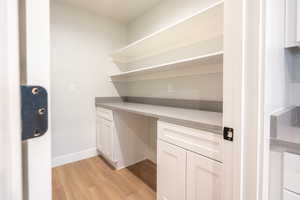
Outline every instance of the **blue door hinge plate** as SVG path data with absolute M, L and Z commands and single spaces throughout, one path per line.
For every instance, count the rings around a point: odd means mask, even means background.
M 37 86 L 21 86 L 21 93 L 22 125 L 22 140 L 25 140 L 42 136 L 47 132 L 48 128 L 48 112 L 47 91 L 43 87 Z

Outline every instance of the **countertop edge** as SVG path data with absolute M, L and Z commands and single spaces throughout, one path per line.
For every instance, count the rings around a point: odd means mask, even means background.
M 138 111 L 129 109 L 116 107 L 108 105 L 101 103 L 95 103 L 96 107 L 101 107 L 113 110 L 117 110 L 126 111 L 131 113 L 143 115 L 159 119 L 159 120 L 184 126 L 210 132 L 220 135 L 222 135 L 222 126 L 215 125 L 204 123 L 187 120 L 175 118 L 173 118 L 169 116 L 165 116 L 151 113 L 143 112 Z
M 296 153 L 300 153 L 300 144 L 295 143 L 282 140 L 274 138 L 270 138 L 270 142 L 271 150 L 281 152 L 287 152 Z

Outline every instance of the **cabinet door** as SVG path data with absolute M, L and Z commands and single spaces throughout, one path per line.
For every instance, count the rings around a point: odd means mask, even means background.
M 157 199 L 160 200 L 185 200 L 186 190 L 186 151 L 183 149 L 174 145 L 169 144 L 158 139 L 157 170 Z
M 300 163 L 300 155 L 285 152 L 283 155 L 283 187 L 288 190 L 296 193 L 300 194 L 300 167 L 299 169 Z
M 113 156 L 114 154 L 114 129 L 113 122 L 109 121 L 105 119 L 101 119 L 102 123 L 101 121 L 100 142 L 103 150 L 102 152 L 106 158 L 113 162 L 114 160 Z
M 222 163 L 218 162 L 197 154 L 188 151 L 187 156 L 187 200 L 222 200 L 222 195 L 221 193 L 222 189 Z
M 300 200 L 300 195 L 297 194 L 286 190 L 284 190 L 283 193 L 283 200 Z
M 101 118 L 97 116 L 96 119 L 96 136 L 97 146 L 97 150 L 102 153 L 103 153 L 103 148 L 101 142 L 102 141 L 101 136 L 101 132 L 102 122 Z

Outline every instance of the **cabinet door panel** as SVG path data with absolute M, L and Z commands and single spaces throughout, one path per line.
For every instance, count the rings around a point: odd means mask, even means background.
M 221 193 L 222 189 L 222 163 L 218 162 L 197 154 L 188 151 L 187 158 L 187 200 L 222 200 L 222 195 Z
M 114 143 L 113 144 L 114 130 L 113 124 L 112 122 L 105 119 L 102 119 L 101 136 L 102 134 L 103 141 L 102 139 L 102 144 L 104 151 L 104 156 L 111 161 L 113 161 Z
M 158 171 L 157 173 L 158 177 L 157 200 L 185 200 L 186 190 L 186 151 L 183 149 L 174 145 L 169 144 L 160 140 L 158 142 L 158 160 L 157 166 Z
M 102 154 L 103 148 L 101 142 L 102 138 L 101 140 L 101 130 L 102 122 L 101 118 L 97 117 L 96 118 L 96 134 L 97 146 L 98 152 L 99 150 Z

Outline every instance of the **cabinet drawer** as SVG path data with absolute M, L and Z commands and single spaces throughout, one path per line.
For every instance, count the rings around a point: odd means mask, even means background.
M 111 110 L 106 109 L 101 107 L 97 107 L 96 110 L 97 117 L 98 116 L 104 118 L 111 121 L 113 120 L 113 111 Z
M 221 135 L 219 135 L 205 131 L 168 123 L 160 121 L 159 120 L 157 125 L 158 131 L 158 138 L 186 149 L 197 153 L 202 155 L 222 162 L 223 157 L 222 152 L 223 140 Z
M 300 195 L 298 195 L 289 191 L 285 190 L 283 192 L 283 200 L 300 200 Z
M 290 191 L 300 194 L 300 155 L 289 153 L 284 153 L 284 160 L 283 158 L 284 166 L 284 170 L 283 174 L 284 180 L 284 188 Z

